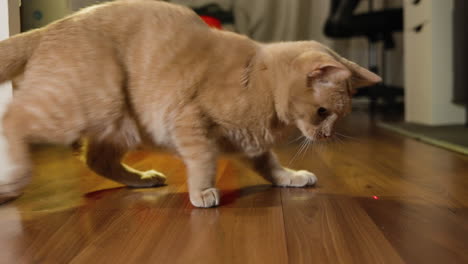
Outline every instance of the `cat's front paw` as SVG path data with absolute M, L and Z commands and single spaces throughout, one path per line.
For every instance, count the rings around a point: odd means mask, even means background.
M 206 208 L 218 206 L 219 204 L 220 199 L 220 195 L 218 189 L 214 188 L 208 188 L 208 189 L 201 191 L 194 191 L 190 192 L 190 200 L 192 204 L 196 207 Z
M 289 169 L 285 169 L 280 172 L 274 175 L 274 184 L 278 186 L 287 187 L 298 187 L 311 186 L 316 184 L 317 178 L 314 173 L 304 170 L 295 171 Z

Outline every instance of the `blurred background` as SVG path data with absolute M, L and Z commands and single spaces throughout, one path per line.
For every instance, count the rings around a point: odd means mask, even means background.
M 240 33 L 262 42 L 305 40 L 316 40 L 329 46 L 345 57 L 369 68 L 383 77 L 383 83 L 372 87 L 368 87 L 359 90 L 354 101 L 354 110 L 366 113 L 378 125 L 399 133 L 429 141 L 442 141 L 445 147 L 455 146 L 468 149 L 467 93 L 468 81 L 466 72 L 468 57 L 465 49 L 468 45 L 466 28 L 468 5 L 466 0 L 274 0 L 168 0 L 171 2 L 188 6 L 200 15 L 211 26 Z M 22 0 L 20 8 L 21 31 L 25 31 L 43 26 L 85 7 L 105 0 Z

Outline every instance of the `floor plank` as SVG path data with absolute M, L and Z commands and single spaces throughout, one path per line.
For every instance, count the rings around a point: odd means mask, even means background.
M 468 243 L 467 239 L 468 229 L 468 210 L 465 208 L 450 208 L 393 199 L 382 199 L 378 201 L 367 199 L 361 199 L 360 203 L 372 220 L 378 225 L 385 236 L 399 252 L 404 259 L 409 263 L 467 263 L 468 257 Z
M 306 189 L 302 190 L 292 190 L 286 189 L 282 191 L 284 208 L 285 221 L 290 263 L 404 263 L 397 252 L 368 215 L 353 198 L 331 195 L 322 195 Z

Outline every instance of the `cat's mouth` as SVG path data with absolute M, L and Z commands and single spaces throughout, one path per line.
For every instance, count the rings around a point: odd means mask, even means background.
M 308 139 L 312 141 L 324 140 L 332 138 L 334 134 L 333 130 L 330 128 L 319 126 L 315 126 L 306 122 L 300 120 L 296 122 L 296 125 L 303 135 Z
M 301 120 L 296 121 L 296 123 L 297 128 L 301 131 L 301 132 L 308 140 L 315 141 L 317 140 L 316 136 L 318 131 L 317 127 L 315 127 Z

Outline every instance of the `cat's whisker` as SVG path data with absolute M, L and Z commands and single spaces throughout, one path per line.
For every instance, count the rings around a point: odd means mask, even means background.
M 302 157 L 302 159 L 304 158 L 308 151 L 312 141 L 311 140 L 307 138 L 306 142 L 307 140 L 306 147 L 304 153 Z
M 342 139 L 337 136 L 334 136 L 332 139 L 334 143 L 337 143 L 339 145 L 344 145 L 345 143 Z
M 297 155 L 301 157 L 301 161 L 303 158 L 303 154 L 305 149 L 306 151 L 307 143 L 308 145 L 307 140 L 304 140 L 304 144 L 301 149 L 300 148 L 299 155 Z
M 298 155 L 303 147 L 306 141 L 304 141 L 306 140 L 302 141 L 298 150 L 290 161 L 289 160 L 288 167 L 295 161 L 298 156 Z
M 320 144 L 319 140 L 314 140 L 313 143 L 313 147 L 316 152 L 318 152 L 318 149 Z
M 289 145 L 302 139 L 302 138 L 306 138 L 305 137 L 304 135 L 301 135 L 296 138 L 287 143 Z
M 308 141 L 304 140 L 302 145 L 301 146 L 301 147 L 297 153 L 297 157 L 295 158 L 299 158 L 304 150 L 307 144 L 307 142 Z
M 345 142 L 341 139 L 338 137 L 334 137 L 335 142 L 334 147 L 337 149 L 341 149 L 345 144 Z
M 336 132 L 335 133 L 336 135 L 346 139 L 354 140 L 360 142 L 361 142 L 361 140 L 355 137 L 353 137 L 346 135 Z
M 326 149 L 327 145 L 327 144 L 322 141 L 319 141 L 319 146 L 320 152 L 322 152 Z
M 343 136 L 347 138 L 357 139 L 359 138 L 355 137 L 343 134 L 344 133 L 335 132 L 335 134 Z
M 302 147 L 299 152 L 299 157 L 300 155 L 302 160 L 303 158 L 303 153 L 305 153 L 307 148 L 308 143 L 308 139 L 306 139 L 305 138 L 304 143 Z
M 298 157 L 299 156 L 301 156 L 301 160 L 303 159 L 307 152 L 310 145 L 311 141 L 310 139 L 306 137 L 304 141 L 304 143 L 300 150 L 299 151 Z

